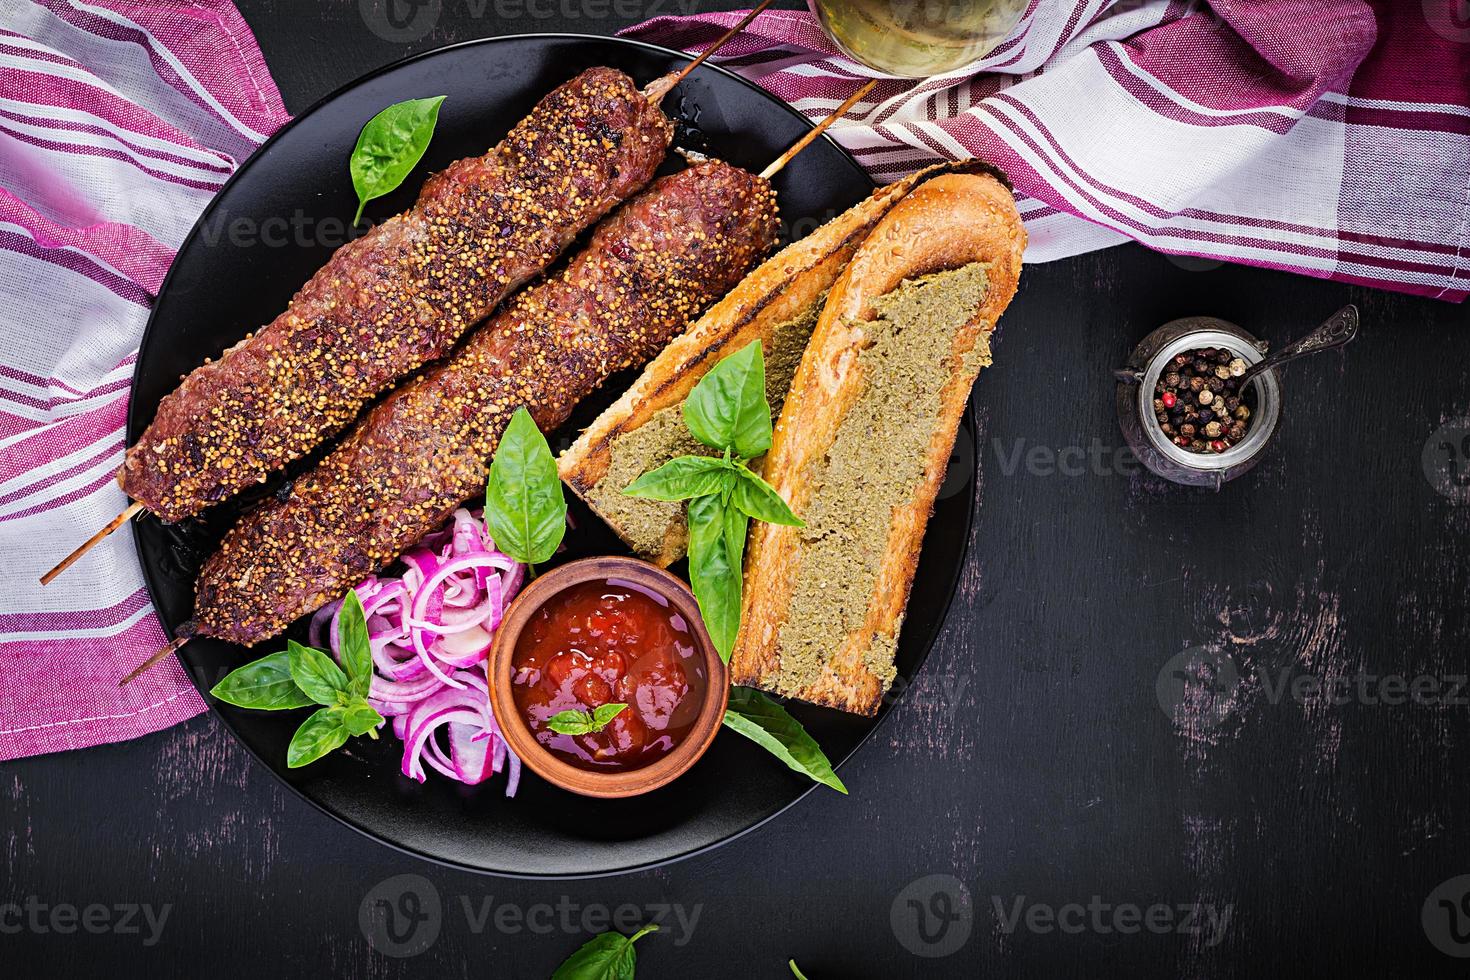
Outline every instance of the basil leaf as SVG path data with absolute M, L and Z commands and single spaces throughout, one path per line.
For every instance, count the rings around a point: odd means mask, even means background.
M 788 966 L 796 980 L 808 980 L 801 971 L 793 959 L 788 960 Z
M 291 677 L 299 689 L 319 705 L 334 705 L 339 703 L 338 694 L 348 692 L 348 681 L 346 675 L 330 657 L 321 651 L 288 640 L 288 660 Z
M 543 563 L 555 553 L 565 533 L 567 507 L 555 462 L 545 438 L 526 409 L 522 407 L 517 409 L 501 437 L 490 468 L 486 492 L 485 522 L 498 548 L 516 560 L 528 564 Z
M 352 223 L 358 225 L 367 201 L 387 194 L 401 185 L 423 157 L 434 132 L 443 96 L 410 100 L 388 106 L 371 119 L 362 130 L 349 162 L 350 174 L 360 205 Z
M 583 735 L 599 732 L 617 716 L 629 706 L 625 703 L 608 703 L 597 707 L 591 712 L 573 709 L 564 710 L 556 713 L 547 722 L 547 726 L 557 733 L 568 735 Z
M 641 475 L 623 490 L 625 495 L 661 501 L 677 501 L 719 492 L 734 478 L 735 469 L 723 459 L 703 456 L 682 456 L 671 460 L 659 467 Z
M 281 710 L 308 706 L 316 703 L 301 691 L 291 677 L 288 651 L 281 651 L 242 666 L 231 672 L 210 690 L 211 695 L 220 700 L 239 707 L 261 710 Z
M 726 525 L 727 510 L 720 493 L 691 500 L 688 509 L 689 541 L 689 571 L 692 589 L 698 601 L 704 623 L 722 659 L 728 663 L 738 632 L 741 610 L 741 572 L 738 556 L 733 556 Z M 739 544 L 743 551 L 743 534 Z
M 774 488 L 757 474 L 742 465 L 735 469 L 739 479 L 734 487 L 731 500 L 732 504 L 746 515 L 767 523 L 798 527 L 804 527 L 804 522 L 797 518 Z
M 765 391 L 765 374 L 761 342 L 757 340 L 740 351 L 724 358 L 696 384 L 684 402 L 683 413 L 687 427 L 699 442 L 719 450 L 731 449 L 737 456 L 749 459 L 769 450 L 772 436 L 771 412 Z
M 287 751 L 287 768 L 298 768 L 313 762 L 344 744 L 349 736 L 349 731 L 343 724 L 343 716 L 341 708 L 321 708 L 304 721 L 293 737 Z
M 376 728 L 384 722 L 383 716 L 364 700 L 360 699 L 351 703 L 343 709 L 342 724 L 349 731 L 351 735 L 358 736 L 372 732 L 376 738 Z
M 635 942 L 644 935 L 658 929 L 657 924 L 647 924 L 630 938 L 616 932 L 602 933 L 586 943 L 559 966 L 550 980 L 634 980 L 636 964 Z
M 778 703 L 763 693 L 750 688 L 733 686 L 730 691 L 727 710 L 723 720 L 726 726 L 761 745 L 794 770 L 844 794 L 848 792 L 819 746 L 798 722 Z
M 340 659 L 348 679 L 350 694 L 365 698 L 369 692 L 373 671 L 373 663 L 364 611 L 358 593 L 353 589 L 346 594 L 338 619 L 337 646 Z
M 723 523 L 724 527 L 723 534 L 730 567 L 734 570 L 737 576 L 737 586 L 742 585 L 743 571 L 743 555 L 747 538 L 750 517 L 726 501 L 724 505 Z M 737 604 L 737 629 L 739 611 Z M 737 599 L 741 597 L 737 591 Z

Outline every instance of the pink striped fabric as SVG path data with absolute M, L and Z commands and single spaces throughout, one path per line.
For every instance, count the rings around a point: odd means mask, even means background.
M 883 182 L 940 159 L 974 154 L 1002 165 L 1016 183 L 1031 239 L 1028 261 L 1057 259 L 1133 238 L 1159 251 L 1227 260 L 1461 302 L 1470 290 L 1470 23 L 1453 0 L 1124 0 L 1033 0 L 1014 32 L 974 69 L 915 82 L 887 80 L 829 131 Z M 785 99 L 813 118 L 823 117 L 874 72 L 839 54 L 806 12 L 765 12 L 715 59 Z M 655 19 L 626 32 L 629 37 L 700 52 L 739 18 L 739 12 Z
M 124 449 L 123 429 L 135 353 L 151 303 L 180 243 L 203 207 L 234 169 L 287 115 L 247 25 L 227 0 L 163 4 L 117 0 L 12 0 L 0 6 L 0 254 L 0 473 L 0 665 L 7 679 L 0 705 L 0 760 L 136 737 L 195 715 L 205 707 L 174 661 L 122 689 L 116 681 L 131 666 L 167 641 L 147 597 L 129 533 L 115 535 L 47 589 L 36 578 L 66 550 L 127 505 L 113 478 Z

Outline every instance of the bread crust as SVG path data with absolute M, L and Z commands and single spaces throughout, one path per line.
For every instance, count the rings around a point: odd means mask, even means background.
M 725 356 L 758 339 L 768 341 L 776 327 L 811 309 L 831 288 L 877 223 L 915 188 L 950 175 L 997 171 L 976 160 L 937 165 L 874 191 L 871 196 L 766 261 L 652 360 L 631 387 L 592 423 L 558 459 L 559 474 L 567 486 L 584 499 L 608 472 L 614 441 L 644 425 L 657 411 L 681 403 L 704 374 Z M 669 530 L 660 554 L 644 556 L 663 567 L 682 556 L 683 538 L 676 525 Z M 612 529 L 627 540 L 622 528 L 610 521 Z
M 869 716 L 877 712 L 886 685 L 867 659 L 877 636 L 895 636 L 901 625 L 923 537 L 973 382 L 982 365 L 969 354 L 987 337 L 1016 292 L 1026 237 L 1011 191 L 993 175 L 943 174 L 917 188 L 889 211 L 864 242 L 831 291 L 778 422 L 763 474 L 800 517 L 820 490 L 813 481 L 846 416 L 861 395 L 865 384 L 859 353 L 871 342 L 863 327 L 875 317 L 874 302 L 909 279 L 981 262 L 989 264 L 986 297 L 973 318 L 956 331 L 946 361 L 949 371 L 926 450 L 921 477 L 908 501 L 893 508 L 878 574 L 861 626 L 832 641 L 832 651 L 816 680 L 794 690 L 782 683 L 781 633 L 802 564 L 802 529 L 755 522 L 746 561 L 742 626 L 731 664 L 732 681 Z

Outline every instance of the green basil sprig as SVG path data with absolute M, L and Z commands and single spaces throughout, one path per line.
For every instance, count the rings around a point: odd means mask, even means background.
M 570 709 L 557 712 L 547 722 L 547 727 L 560 734 L 571 735 L 584 735 L 599 732 L 629 706 L 625 703 L 608 703 L 596 707 L 592 712 Z
M 750 519 L 797 527 L 804 526 L 774 489 L 748 467 L 748 460 L 767 452 L 772 442 L 771 409 L 765 393 L 765 370 L 760 340 L 723 359 L 695 385 L 682 407 L 686 426 L 698 441 L 723 453 L 721 457 L 681 456 L 639 477 L 622 492 L 632 496 L 665 501 L 688 500 L 690 580 L 707 629 L 723 660 L 729 662 L 740 624 L 743 555 Z
M 758 743 L 784 762 L 788 767 L 844 794 L 848 792 L 817 743 L 781 705 L 763 693 L 750 688 L 733 686 L 730 693 L 723 725 Z
M 349 162 L 349 171 L 360 203 L 352 224 L 357 225 L 368 201 L 384 195 L 399 187 L 421 160 L 434 133 L 443 96 L 410 100 L 388 106 L 371 119 L 362 130 Z
M 260 710 L 281 710 L 321 705 L 296 731 L 287 750 L 288 768 L 305 766 L 345 744 L 349 737 L 367 734 L 374 738 L 384 719 L 367 701 L 372 675 L 372 661 L 364 612 L 356 591 L 348 591 L 339 618 L 338 643 L 345 671 L 325 652 L 288 640 L 286 649 L 235 669 L 211 689 L 212 696 L 239 707 Z
M 603 933 L 590 940 L 564 961 L 553 974 L 551 980 L 634 980 L 636 965 L 636 952 L 633 945 L 640 937 L 658 930 L 657 924 L 647 924 L 630 937 L 612 931 Z
M 502 434 L 490 467 L 486 491 L 485 523 L 498 548 L 517 561 L 532 565 L 544 562 L 553 556 L 565 533 L 567 507 L 556 465 L 547 441 L 526 409 L 522 407 L 517 409 Z
M 789 968 L 796 980 L 807 980 L 807 979 L 795 962 L 794 959 L 789 959 L 788 964 Z

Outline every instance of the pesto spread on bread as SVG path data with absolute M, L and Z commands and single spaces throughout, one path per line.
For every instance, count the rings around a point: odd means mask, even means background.
M 801 560 L 785 621 L 780 628 L 781 670 L 769 690 L 791 695 L 816 683 L 838 639 L 862 627 L 879 573 L 895 507 L 910 500 L 921 480 L 942 392 L 954 374 L 950 359 L 956 333 L 973 319 L 988 291 L 987 264 L 976 262 L 959 268 L 906 281 L 874 302 L 875 318 L 860 325 L 870 343 L 857 354 L 863 389 L 839 427 L 829 451 L 810 465 L 821 470 L 808 474 L 814 491 L 803 517 Z M 893 679 L 898 623 L 893 633 L 873 637 L 864 656 L 865 665 L 887 690 Z M 964 362 L 969 374 L 991 363 L 988 337 L 983 332 Z

